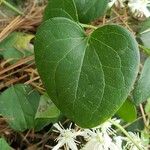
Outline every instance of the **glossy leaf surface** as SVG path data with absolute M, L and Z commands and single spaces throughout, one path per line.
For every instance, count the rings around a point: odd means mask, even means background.
M 102 123 L 116 113 L 127 97 L 132 87 L 137 75 L 139 64 L 139 53 L 137 44 L 132 35 L 122 27 L 114 25 L 107 25 L 97 29 L 91 35 L 87 36 L 82 28 L 76 23 L 68 19 L 62 18 L 53 18 L 43 23 L 37 32 L 35 46 L 35 57 L 38 70 L 46 89 L 51 99 L 60 110 L 68 117 L 77 123 L 80 127 L 93 127 Z
M 77 10 L 79 18 L 79 21 L 83 23 L 89 23 L 94 20 L 98 18 L 103 15 L 106 9 L 108 2 L 108 0 L 74 0 L 76 5 Z
M 78 17 L 77 12 L 75 5 L 74 0 L 49 0 L 49 1 L 44 13 L 44 20 L 47 20 L 54 17 L 63 17 L 74 20 L 74 21 L 78 21 Z
M 103 15 L 107 7 L 108 1 L 109 0 L 49 0 L 49 1 L 44 13 L 44 20 L 47 20 L 51 18 L 58 17 L 64 17 L 72 20 L 81 22 L 82 23 L 89 23 L 94 20 L 98 18 Z M 78 19 L 79 17 L 79 21 Z

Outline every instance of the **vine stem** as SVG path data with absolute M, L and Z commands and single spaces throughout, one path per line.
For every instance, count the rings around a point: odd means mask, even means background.
M 0 0 L 0 5 L 2 3 L 9 8 L 20 15 L 24 15 L 23 12 L 22 12 L 12 5 L 6 1 L 4 0 Z
M 90 28 L 96 30 L 98 27 L 91 25 L 79 23 L 82 27 L 86 28 Z
M 150 55 L 150 50 L 149 49 L 144 47 L 144 46 L 139 44 L 139 48 L 142 50 L 144 50 L 142 51 L 148 55 Z
M 139 145 L 129 134 L 119 123 L 117 123 L 114 121 L 110 119 L 109 121 L 115 126 L 121 130 L 122 132 L 123 134 L 124 132 L 124 136 L 125 134 L 127 138 L 131 140 L 134 145 L 140 150 L 143 150 Z

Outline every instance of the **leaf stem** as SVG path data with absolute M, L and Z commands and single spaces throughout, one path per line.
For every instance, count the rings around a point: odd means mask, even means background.
M 130 139 L 132 142 L 133 144 L 134 142 L 134 144 L 139 150 L 143 150 L 139 145 L 129 134 L 121 125 L 110 119 L 109 121 L 115 126 L 121 130 L 123 132 L 121 133 L 125 133 L 123 134 L 127 136 L 126 137 Z
M 4 0 L 0 0 L 0 3 L 2 3 L 9 8 L 20 15 L 24 15 L 23 12 L 22 12 L 12 5 L 6 1 Z
M 143 34 L 149 32 L 150 32 L 150 29 L 148 29 L 144 31 L 139 34 Z
M 143 50 L 144 53 L 148 55 L 150 55 L 150 49 L 147 48 L 142 45 L 139 44 L 139 48 L 142 50 Z
M 91 25 L 79 23 L 82 27 L 86 28 L 90 28 L 96 30 L 98 27 Z

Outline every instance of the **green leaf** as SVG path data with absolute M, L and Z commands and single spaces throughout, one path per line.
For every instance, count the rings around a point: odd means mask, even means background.
M 150 97 L 147 101 L 147 102 L 145 106 L 145 112 L 149 117 L 150 119 Z
M 45 10 L 44 16 L 44 20 L 47 20 L 51 18 L 58 17 L 63 17 L 76 21 L 78 21 L 78 16 L 81 23 L 89 23 L 94 20 L 98 18 L 103 15 L 106 9 L 108 2 L 108 0 L 103 0 L 105 1 L 99 0 L 64 0 L 49 0 L 49 2 Z
M 98 18 L 103 15 L 106 9 L 108 2 L 108 0 L 74 0 L 76 5 L 77 10 L 79 18 L 79 21 L 82 23 L 89 23 L 94 20 Z
M 139 27 L 140 29 L 139 33 L 140 31 L 140 33 L 144 32 L 149 29 L 150 29 L 150 17 L 148 20 L 147 18 L 144 22 L 140 23 Z
M 142 42 L 142 43 L 147 51 L 147 52 L 150 56 L 150 37 L 149 39 L 150 35 L 150 19 L 147 19 L 147 20 L 141 23 L 140 26 L 140 30 L 139 35 L 138 35 Z
M 147 100 L 149 97 L 150 99 L 150 56 L 145 62 L 143 69 L 141 73 L 140 77 L 135 86 L 135 88 L 133 92 L 133 96 L 134 102 L 138 105 L 143 102 Z
M 46 118 L 55 119 L 59 117 L 60 113 L 60 111 L 58 109 L 50 99 L 47 95 L 42 95 L 40 99 L 39 105 L 37 110 L 35 118 L 37 119 L 38 118 Z
M 140 119 L 139 119 L 130 124 L 126 129 L 128 131 L 134 132 L 138 132 L 144 129 L 144 123 L 142 118 Z
M 40 97 L 38 93 L 39 92 L 34 91 L 30 86 L 26 86 L 21 84 L 19 84 L 9 88 L 2 93 L 0 97 L 0 112 L 7 120 L 10 126 L 15 130 L 20 131 L 25 131 L 23 130 L 34 128 L 34 121 L 35 113 L 36 113 L 39 102 Z
M 150 40 L 149 36 L 150 38 L 150 31 L 145 32 L 141 33 L 140 38 L 145 48 L 146 47 L 148 50 L 149 48 L 150 49 Z M 150 54 L 150 50 L 149 51 Z
M 141 137 L 143 145 L 148 148 L 149 147 L 150 137 L 149 131 L 145 128 L 142 132 L 141 130 Z
M 38 118 L 36 119 L 35 120 L 34 130 L 37 132 L 41 130 L 45 127 L 49 125 L 50 123 L 54 123 L 59 120 L 54 119 L 56 120 L 54 120 L 47 118 Z
M 20 32 L 14 32 L 12 33 L 7 37 L 0 43 L 0 49 L 3 50 L 8 48 L 12 48 L 12 47 L 16 48 L 20 50 L 25 49 L 29 49 L 29 44 L 30 40 L 34 38 L 34 35 L 30 34 L 28 34 Z
M 35 117 L 36 123 L 35 127 L 36 131 L 38 131 L 42 129 L 44 127 L 50 123 L 56 123 L 54 122 L 58 121 L 58 119 L 60 115 L 60 111 L 58 109 L 53 103 L 48 96 L 49 95 L 44 94 L 46 95 L 42 95 L 40 98 L 39 106 L 38 107 Z
M 74 3 L 74 0 L 49 0 L 49 1 L 44 13 L 44 20 L 47 20 L 54 17 L 63 17 L 74 20 L 74 21 L 78 21 L 77 11 Z
M 0 138 L 0 150 L 12 150 L 12 149 L 5 140 L 6 139 Z
M 11 34 L 3 40 L 0 44 L 0 55 L 2 55 L 5 60 L 12 59 L 12 63 L 14 63 L 18 60 L 24 57 L 28 56 L 32 54 L 32 51 L 29 45 L 30 41 L 34 36 L 32 35 L 19 32 L 14 32 Z
M 76 122 L 79 126 L 88 128 L 96 126 L 105 121 L 116 113 L 116 112 L 124 102 L 132 88 L 134 82 L 136 78 L 139 66 L 139 53 L 137 44 L 133 36 L 126 30 L 120 26 L 112 25 L 107 25 L 97 29 L 91 35 L 87 36 L 83 29 L 76 23 L 66 18 L 53 18 L 43 23 L 37 32 L 35 44 L 35 55 L 36 63 L 40 76 L 51 99 L 58 108 L 69 118 Z
M 127 99 L 125 102 L 117 112 L 116 114 L 125 121 L 130 122 L 134 121 L 137 117 L 137 113 L 135 105 L 134 105 L 130 99 Z

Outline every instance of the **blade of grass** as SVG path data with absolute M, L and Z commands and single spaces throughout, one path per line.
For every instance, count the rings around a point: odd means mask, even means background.
M 24 15 L 24 13 L 19 10 L 15 7 L 6 1 L 5 0 L 1 0 L 0 3 L 1 4 L 2 3 L 10 9 L 19 14 L 20 15 Z

